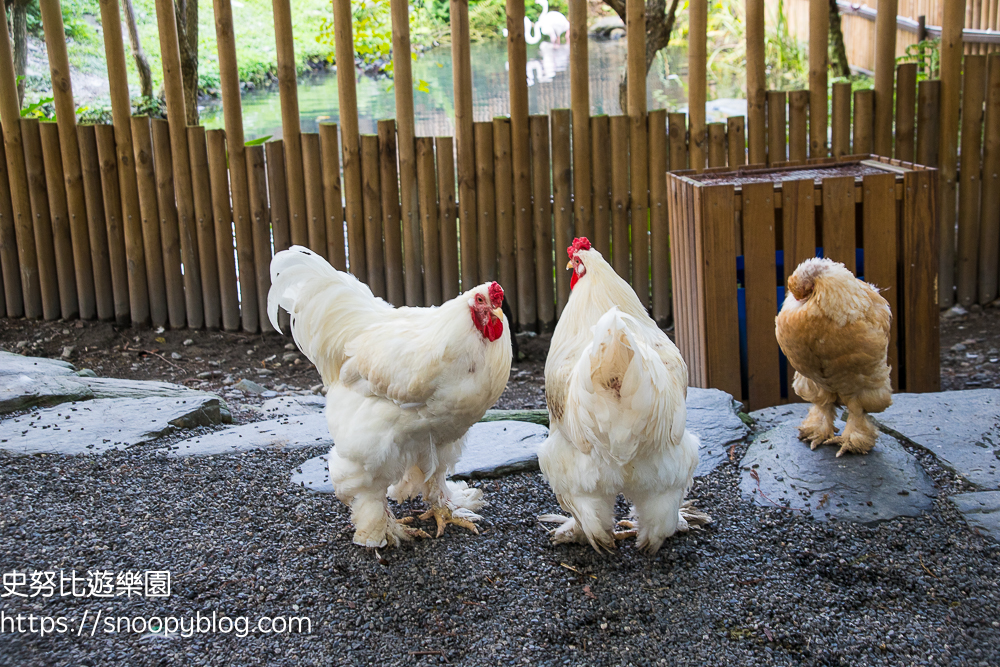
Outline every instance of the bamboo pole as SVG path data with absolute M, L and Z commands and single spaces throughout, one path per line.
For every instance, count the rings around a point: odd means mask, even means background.
M 832 127 L 831 144 L 833 156 L 838 158 L 851 153 L 851 90 L 852 86 L 850 82 L 841 82 L 832 84 L 832 116 L 831 123 Z
M 263 333 L 275 332 L 267 313 L 267 298 L 270 287 L 270 264 L 272 255 L 270 232 L 271 222 L 268 201 L 264 147 L 260 144 L 246 148 L 246 165 L 248 176 L 250 211 L 252 223 L 252 237 L 258 311 L 260 318 L 260 328 Z
M 661 109 L 649 112 L 649 138 L 650 230 L 652 286 L 652 315 L 658 326 L 665 328 L 671 315 L 670 254 L 669 243 L 668 206 L 666 180 L 667 164 L 666 111 Z M 725 132 L 725 125 L 721 123 L 709 124 L 709 163 L 713 158 L 713 130 Z M 726 157 L 723 153 L 723 164 Z
M 574 237 L 572 225 L 572 208 L 570 139 L 571 113 L 570 109 L 553 109 L 550 113 L 551 132 L 554 236 L 554 256 L 558 260 L 562 251 L 571 245 Z M 570 289 L 570 273 L 558 265 L 556 260 L 555 272 L 556 284 L 556 318 L 560 317 L 569 297 Z
M 350 0 L 333 0 L 336 62 L 344 67 L 338 67 L 337 78 L 339 101 L 340 124 L 342 135 L 343 166 L 347 227 L 349 268 L 352 274 L 364 281 L 369 281 L 366 252 L 360 156 L 360 146 L 354 62 L 354 46 Z
M 612 220 L 611 231 L 611 263 L 618 275 L 630 283 L 628 212 L 629 174 L 629 140 L 628 134 L 630 127 L 626 116 L 612 116 L 610 124 L 611 180 L 611 216 Z
M 186 310 L 185 285 L 181 271 L 182 256 L 174 176 L 177 172 L 173 166 L 174 157 L 171 151 L 171 137 L 168 121 L 154 118 L 151 123 L 154 164 L 156 178 L 162 260 L 164 273 L 167 300 L 168 318 L 172 329 L 183 328 L 186 323 Z M 228 195 L 228 184 L 225 191 Z
M 396 122 L 390 119 L 378 121 L 378 145 L 380 194 L 382 210 L 382 226 L 385 242 L 385 258 L 386 292 L 389 302 L 399 306 L 406 305 L 405 294 L 402 243 L 402 228 L 399 178 L 397 169 Z
M 789 161 L 805 163 L 808 156 L 808 141 L 807 118 L 810 95 L 809 91 L 804 90 L 789 92 Z
M 234 248 L 233 217 L 231 203 L 229 179 L 227 173 L 225 131 L 220 129 L 207 131 L 207 147 L 216 235 L 217 264 L 219 276 L 222 324 L 224 331 L 237 331 L 240 327 L 240 304 L 237 286 L 237 275 Z
M 767 159 L 768 165 L 786 161 L 786 93 L 782 91 L 767 91 L 768 133 L 768 152 Z
M 511 313 L 516 320 L 510 323 L 513 328 L 517 323 L 517 281 L 515 251 L 515 224 L 513 208 L 510 119 L 501 117 L 493 118 L 494 176 L 495 186 L 498 265 L 498 280 L 502 286 L 508 286 L 504 296 L 509 302 Z M 587 189 L 588 194 L 590 189 L 588 182 Z
M 883 156 L 892 156 L 893 134 L 894 89 L 897 25 L 898 0 L 879 0 L 875 31 L 875 61 L 874 102 L 875 109 L 874 128 L 874 153 Z
M 736 117 L 731 117 L 727 119 L 727 132 L 728 166 L 735 168 L 746 164 L 747 156 L 747 152 L 745 134 L 745 119 L 741 116 Z
M 708 148 L 708 167 L 725 167 L 727 163 L 726 132 L 726 123 L 717 122 L 707 124 Z M 652 192 L 652 182 L 650 182 L 650 188 Z
M 133 324 L 146 325 L 151 321 L 148 281 L 141 215 L 131 125 L 131 109 L 124 48 L 118 0 L 101 0 L 100 6 L 111 99 L 122 203 L 122 210 L 128 271 L 130 307 Z M 63 109 L 59 104 L 58 92 L 62 85 L 54 86 L 56 93 L 56 108 L 60 125 L 60 137 L 64 140 L 70 137 L 75 140 L 75 111 L 69 83 L 68 66 L 64 44 L 48 45 L 51 65 L 54 51 L 58 53 L 58 62 L 65 62 L 65 87 Z M 67 164 L 64 150 L 64 165 L 71 167 L 66 176 L 71 212 L 78 209 L 81 220 L 85 204 L 77 168 L 79 160 L 78 149 L 74 146 L 67 146 L 71 164 Z M 45 4 L 52 6 L 51 13 L 59 19 L 58 34 L 63 33 L 58 0 L 43 0 L 43 21 Z M 79 200 L 74 208 L 74 196 Z M 53 80 L 57 79 L 53 66 Z M 76 185 L 71 188 L 70 180 Z
M 998 267 L 1000 267 L 1000 241 L 1000 53 L 991 53 L 988 58 L 988 68 L 985 112 L 982 181 L 982 204 L 980 221 L 979 258 L 979 303 L 984 305 L 996 299 L 998 294 Z
M 88 233 L 95 290 L 95 302 L 97 317 L 103 321 L 112 320 L 114 316 L 113 284 L 110 266 L 100 170 L 94 125 L 79 125 L 77 129 L 81 160 L 81 167 L 87 207 Z
M 240 93 L 240 87 L 232 13 L 230 0 L 213 0 L 220 73 L 220 86 L 222 95 L 230 173 L 231 192 L 236 239 L 242 326 L 244 331 L 252 333 L 257 331 L 260 320 L 255 275 L 253 251 L 253 221 L 250 215 L 248 184 Z
M 916 159 L 918 164 L 934 167 L 938 167 L 940 145 L 939 141 L 940 133 L 940 80 L 925 80 L 918 83 L 917 132 Z
M 122 219 L 120 183 L 117 171 L 117 154 L 115 148 L 113 127 L 106 125 L 97 125 L 95 128 L 105 212 L 109 255 L 112 276 L 115 316 L 117 326 L 126 326 L 130 321 L 127 258 L 125 247 L 124 228 Z
M 47 192 L 38 119 L 21 119 L 21 133 L 24 149 L 24 160 L 32 215 L 34 242 L 37 253 L 43 317 L 48 321 L 60 318 L 59 289 L 51 221 Z
M 497 236 L 493 133 L 493 122 L 488 122 L 474 123 L 476 168 L 476 199 L 478 207 L 478 260 L 480 282 L 493 281 L 497 279 Z
M 574 207 L 573 222 L 576 235 L 589 237 L 593 235 L 593 218 L 591 186 L 590 94 L 589 89 L 589 63 L 587 25 L 587 0 L 568 0 L 570 63 L 570 93 L 572 113 L 572 143 Z
M 956 283 L 957 301 L 966 308 L 976 301 L 976 292 L 978 280 L 978 246 L 980 235 L 980 208 L 983 123 L 984 116 L 983 105 L 985 100 L 986 56 L 982 55 L 965 56 L 963 79 L 961 143 L 962 168 L 960 175 L 959 208 L 957 247 Z
M 441 281 L 440 248 L 434 157 L 434 139 L 430 137 L 420 137 L 415 139 L 418 178 L 419 210 L 421 218 L 422 240 L 424 306 L 441 305 Z
M 291 244 L 285 169 L 285 154 L 282 139 L 265 142 L 268 196 L 270 204 L 271 228 L 275 253 L 289 248 Z M 278 308 L 278 325 L 282 334 L 286 335 L 290 332 L 289 325 L 290 319 L 286 310 Z M 329 249 L 333 237 L 328 224 L 327 236 Z M 343 256 L 343 233 L 341 224 L 341 252 Z M 337 173 L 338 190 L 339 194 L 339 169 Z
M 703 171 L 706 165 L 707 151 L 707 136 L 705 107 L 707 80 L 707 32 L 708 0 L 691 0 L 689 4 L 688 73 L 689 99 L 690 154 L 691 168 L 698 172 Z M 750 28 L 749 11 L 758 4 L 762 6 L 764 0 L 751 0 L 747 3 L 748 15 L 748 43 L 747 47 L 748 107 L 753 105 L 753 96 L 756 92 L 750 85 L 751 77 L 756 74 L 756 63 L 750 60 L 753 45 L 750 38 Z
M 549 132 L 548 117 L 544 115 L 531 115 L 530 119 L 532 164 L 532 192 L 534 204 L 535 278 L 537 292 L 538 320 L 542 331 L 552 331 L 555 323 L 555 297 L 553 279 L 553 221 L 552 212 Z
M 294 242 L 303 246 L 308 243 L 306 199 L 304 182 L 299 105 L 297 95 L 297 65 L 295 57 L 291 9 L 291 0 L 274 0 L 273 7 L 277 53 L 277 72 L 281 111 L 281 134 L 285 157 L 284 161 L 285 189 L 291 234 Z
M 73 244 L 69 225 L 66 193 L 63 180 L 63 166 L 60 152 L 58 126 L 54 123 L 44 122 L 39 124 L 39 130 L 46 192 L 51 223 L 51 232 L 57 280 L 61 319 L 66 320 L 79 316 L 79 307 L 75 279 L 73 259 Z
M 0 263 L 2 270 L 4 292 L 3 315 L 7 317 L 18 317 L 23 315 L 23 299 L 17 255 L 17 245 L 16 230 L 4 144 L 0 137 Z
M 392 48 L 394 87 L 396 107 L 398 165 L 401 208 L 405 301 L 408 306 L 420 306 L 423 302 L 421 273 L 419 269 L 420 261 L 420 227 L 415 158 L 414 110 L 408 4 L 407 0 L 389 0 L 392 20 Z
M 915 128 L 917 77 L 917 63 L 902 63 L 897 69 L 895 142 L 894 157 L 905 162 L 912 162 L 915 158 Z
M 383 217 L 380 198 L 378 135 L 361 135 L 361 158 L 363 205 L 365 230 L 366 260 L 368 271 L 368 285 L 376 296 L 386 298 L 385 252 L 382 225 Z
M 537 318 L 537 308 L 534 266 L 532 205 L 531 200 L 531 179 L 528 116 L 528 95 L 526 73 L 526 46 L 524 28 L 524 16 L 525 0 L 506 0 L 507 36 L 511 114 L 510 118 L 512 169 L 516 241 L 518 322 L 521 330 L 534 330 Z
M 221 308 L 215 239 L 215 230 L 213 206 L 208 163 L 206 135 L 204 127 L 189 126 L 187 130 L 189 146 L 190 168 L 192 176 L 195 216 L 197 223 L 197 243 L 199 250 L 199 266 L 201 278 L 204 325 L 209 330 L 219 330 L 221 323 Z
M 646 71 L 646 21 L 644 0 L 627 0 L 628 80 L 628 96 L 630 175 L 630 198 L 629 207 L 631 232 L 632 270 L 632 286 L 644 307 L 649 306 L 648 182 L 647 108 Z M 704 142 L 704 121 L 700 128 L 693 129 L 702 133 L 702 146 Z M 704 151 L 700 157 L 704 165 Z
M 852 153 L 856 155 L 871 154 L 873 150 L 873 121 L 874 93 L 870 90 L 860 90 L 854 92 L 854 117 Z
M 827 0 L 810 0 L 809 9 L 809 89 L 810 93 L 809 110 L 810 158 L 823 158 L 828 156 L 827 143 L 827 56 L 829 25 L 829 4 Z
M 170 146 L 173 175 L 173 184 L 180 242 L 180 253 L 184 267 L 183 278 L 187 325 L 192 328 L 201 328 L 203 321 L 202 289 L 196 242 L 197 235 L 186 128 L 185 104 L 177 29 L 173 0 L 155 0 L 163 69 L 164 88 L 169 124 Z M 227 117 L 234 112 L 239 114 L 238 92 L 234 110 L 230 108 L 229 94 L 225 93 L 225 79 L 223 79 L 224 99 L 224 111 Z M 222 65 L 222 45 L 220 40 L 220 70 L 226 70 Z M 241 151 L 234 161 L 243 164 L 243 156 Z M 172 326 L 176 319 L 171 315 Z
M 303 133 L 300 137 L 303 163 L 304 187 L 306 195 L 306 214 L 305 218 L 308 232 L 307 247 L 322 257 L 327 258 L 328 249 L 326 231 L 326 216 L 322 185 L 322 172 L 319 136 L 315 133 Z
M 165 327 L 168 322 L 168 312 L 160 227 L 160 219 L 157 198 L 157 188 L 150 120 L 148 116 L 133 116 L 130 121 L 133 140 L 134 155 L 137 183 L 147 275 L 147 285 L 149 294 L 151 322 L 154 327 Z
M 765 164 L 766 135 L 765 124 L 766 81 L 765 66 L 765 0 L 746 0 L 746 64 L 748 107 L 747 129 L 749 141 L 749 164 Z
M 939 185 L 939 230 L 940 236 L 939 307 L 948 308 L 954 304 L 956 237 L 957 161 L 961 75 L 963 46 L 962 37 L 966 0 L 953 0 L 944 4 L 942 32 L 940 44 L 940 82 Z
M 462 290 L 470 289 L 479 282 L 476 183 L 476 175 L 470 46 L 468 0 L 450 0 L 450 14 L 455 120 L 455 139 L 457 151 L 457 162 L 461 259 Z
M 29 319 L 36 319 L 42 316 L 42 301 L 31 211 L 20 126 L 20 113 L 10 37 L 4 11 L 3 28 L 0 32 L 0 115 L 10 187 L 22 291 L 23 315 Z M 8 309 L 12 315 L 18 311 Z
M 459 252 L 456 220 L 454 143 L 451 137 L 436 137 L 435 142 L 437 161 L 437 183 L 439 246 L 439 253 L 441 269 L 441 292 L 443 300 L 447 300 L 459 294 Z
M 341 184 L 339 143 L 336 124 L 323 123 L 319 125 L 323 186 L 327 224 L 328 259 L 337 270 L 346 271 L 347 263 L 345 245 L 344 208 Z
M 592 244 L 605 258 L 610 259 L 610 227 L 611 205 L 610 192 L 611 188 L 610 177 L 611 158 L 610 135 L 610 117 L 606 115 L 591 117 L 592 159 L 592 189 L 594 217 L 594 232 L 591 238 Z

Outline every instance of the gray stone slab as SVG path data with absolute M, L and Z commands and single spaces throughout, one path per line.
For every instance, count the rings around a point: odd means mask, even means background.
M 93 390 L 76 380 L 84 379 L 74 376 L 44 375 L 39 373 L 25 374 L 17 374 L 0 375 L 0 416 L 36 407 L 47 407 L 67 402 L 88 400 L 95 397 Z
M 847 455 L 836 459 L 837 446 L 827 445 L 814 450 L 798 439 L 798 425 L 809 406 L 792 405 L 779 423 L 768 430 L 758 433 L 741 462 L 741 492 L 759 505 L 773 507 L 777 505 L 801 510 L 822 521 L 832 518 L 864 523 L 873 523 L 901 516 L 915 516 L 930 509 L 936 492 L 932 481 L 913 456 L 908 453 L 897 439 L 885 434 L 881 434 L 874 449 L 867 455 Z M 837 428 L 843 428 L 844 424 L 838 421 Z
M 524 471 L 538 470 L 537 450 L 547 437 L 548 428 L 530 422 L 504 421 L 477 423 L 470 428 L 466 437 L 466 444 L 452 477 L 458 479 L 472 479 L 501 476 Z
M 898 394 L 893 397 L 893 406 L 884 412 L 873 416 L 883 429 L 933 453 L 941 463 L 982 489 L 1000 489 L 1000 389 L 979 389 L 974 390 L 921 394 Z
M 687 412 L 687 429 L 699 436 L 701 443 L 699 449 L 699 462 L 694 477 L 705 477 L 727 459 L 729 447 L 747 437 L 750 429 L 739 417 L 740 404 L 725 392 L 715 389 L 689 388 L 686 402 Z
M 954 504 L 970 526 L 989 535 L 995 540 L 1000 542 L 1000 491 L 987 491 L 962 494 L 952 496 L 948 499 Z
M 0 376 L 25 374 L 30 376 L 43 375 L 73 375 L 76 367 L 66 361 L 36 357 L 28 357 L 0 350 Z
M 294 485 L 300 486 L 315 493 L 334 493 L 335 489 L 329 479 L 328 455 L 321 455 L 307 460 L 294 470 L 290 481 Z
M 175 457 L 200 456 L 231 453 L 255 449 L 297 448 L 321 445 L 329 447 L 333 444 L 324 414 L 313 414 L 281 418 L 246 424 L 210 434 L 178 442 L 170 447 L 169 455 Z
M 153 440 L 170 432 L 175 428 L 190 428 L 201 425 L 218 424 L 221 420 L 219 399 L 207 394 L 186 398 L 103 399 L 63 404 L 59 406 L 35 410 L 23 416 L 0 422 L 0 449 L 15 454 L 34 454 L 39 453 L 76 454 L 99 453 L 112 449 L 122 449 Z
M 326 397 L 314 393 L 314 395 L 283 396 L 266 400 L 260 407 L 261 412 L 267 417 L 292 416 L 322 413 L 326 405 Z

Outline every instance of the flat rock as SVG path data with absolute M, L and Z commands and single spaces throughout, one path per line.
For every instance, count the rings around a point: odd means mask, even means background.
M 908 453 L 896 438 L 881 433 L 874 449 L 867 455 L 847 455 L 836 459 L 837 446 L 827 445 L 814 450 L 798 439 L 798 426 L 808 410 L 808 404 L 782 405 L 780 419 L 770 422 L 770 428 L 758 433 L 741 462 L 742 471 L 740 488 L 744 496 L 765 507 L 782 506 L 807 512 L 820 521 L 835 519 L 873 524 L 900 516 L 915 516 L 930 509 L 936 492 L 932 481 L 913 456 Z M 842 429 L 844 424 L 838 420 L 836 427 Z
M 334 493 L 335 489 L 329 479 L 328 455 L 321 455 L 307 460 L 294 470 L 290 481 L 294 485 L 300 486 L 315 493 Z
M 15 454 L 53 453 L 74 455 L 99 453 L 112 449 L 122 449 L 153 440 L 170 432 L 175 428 L 192 428 L 196 426 L 218 424 L 221 420 L 219 399 L 207 393 L 186 398 L 101 399 L 72 403 L 36 410 L 26 415 L 0 422 L 0 449 Z
M 286 416 L 293 416 L 322 413 L 325 409 L 326 399 L 323 395 L 283 396 L 266 400 L 260 407 L 261 412 L 269 417 Z
M 28 357 L 0 350 L 0 376 L 11 375 L 28 375 L 34 377 L 38 375 L 46 375 L 59 376 L 74 375 L 75 367 L 66 361 L 36 357 Z
M 720 390 L 712 389 L 689 388 L 686 402 L 687 412 L 687 429 L 700 437 L 699 462 L 694 477 L 702 477 L 708 475 L 728 458 L 728 450 L 730 446 L 743 440 L 751 431 L 738 415 L 741 406 L 728 394 Z
M 256 449 L 278 449 L 297 448 L 321 445 L 328 447 L 333 445 L 324 414 L 310 414 L 269 420 L 247 424 L 178 442 L 170 447 L 169 455 L 173 457 L 200 456 L 231 453 Z
M 540 445 L 547 437 L 549 429 L 540 425 L 526 422 L 512 421 L 480 422 L 472 426 L 467 433 L 465 448 L 452 476 L 456 479 L 472 479 L 502 476 L 518 472 L 538 470 L 537 452 Z
M 1000 389 L 978 389 L 973 390 L 922 394 L 898 394 L 893 396 L 893 405 L 884 412 L 873 416 L 885 430 L 933 453 L 941 463 L 982 489 L 1000 489 Z
M 1000 542 L 1000 491 L 987 491 L 954 495 L 949 498 L 963 516 L 969 525 L 988 534 L 996 541 Z
M 45 375 L 38 373 L 0 375 L 0 415 L 7 414 L 36 407 L 47 407 L 67 402 L 88 400 L 95 397 L 93 391 L 83 383 L 76 381 L 84 379 L 75 376 Z

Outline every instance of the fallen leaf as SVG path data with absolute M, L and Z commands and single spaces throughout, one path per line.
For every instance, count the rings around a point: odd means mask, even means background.
M 166 341 L 164 337 L 158 337 L 154 339 L 156 340 L 155 341 L 159 343 L 165 343 Z
M 596 600 L 597 596 L 592 592 L 590 587 L 591 586 L 587 585 L 583 587 L 583 589 L 584 595 L 589 598 Z
M 735 459 L 734 455 L 735 449 L 735 445 L 732 445 L 729 450 L 729 459 L 732 463 Z

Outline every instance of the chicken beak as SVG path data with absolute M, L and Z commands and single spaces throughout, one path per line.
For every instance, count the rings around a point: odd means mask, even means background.
M 574 269 L 572 260 L 571 260 L 567 263 L 566 268 L 567 270 Z
M 496 308 L 491 311 L 494 316 L 499 320 L 502 321 L 503 319 L 503 313 L 502 308 Z

